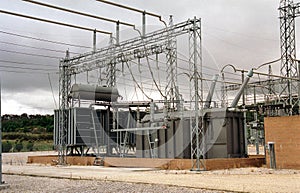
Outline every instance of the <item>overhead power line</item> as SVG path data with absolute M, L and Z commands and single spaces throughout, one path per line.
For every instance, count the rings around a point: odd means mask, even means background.
M 15 36 L 23 38 L 30 39 L 38 41 L 46 42 L 56 44 L 69 46 L 81 48 L 86 48 L 88 49 L 92 48 L 92 47 L 80 45 L 67 43 L 63 42 L 61 42 L 49 40 L 44 39 L 40 38 L 31 37 L 31 36 L 22 35 L 14 33 L 3 31 L 0 30 L 0 33 L 6 34 L 8 35 Z
M 136 25 L 128 23 L 116 20 L 115 20 L 108 18 L 97 16 L 90 14 L 84 13 L 77 11 L 60 7 L 57 6 L 44 3 L 31 0 L 23 0 L 23 1 L 39 5 L 55 9 L 67 12 L 84 16 L 88 17 L 105 21 L 114 23 L 118 23 L 124 25 L 132 27 L 136 27 L 134 26 Z
M 14 51 L 0 49 L 0 51 L 10 53 L 12 53 L 26 55 L 40 57 L 55 59 L 61 59 L 61 57 L 50 56 L 46 55 L 35 54 L 22 52 Z
M 42 71 L 46 71 L 47 72 L 51 71 L 54 72 L 52 71 L 56 69 L 49 69 L 35 68 L 20 67 L 5 65 L 0 65 L 0 68 L 11 68 L 18 69 L 29 70 Z
M 6 69 L 2 70 L 1 68 L 0 73 L 3 72 L 12 73 L 27 74 L 41 74 L 45 75 L 43 74 L 47 74 L 50 72 L 35 71 L 27 71 L 21 70 L 23 71 L 8 70 L 4 70 Z M 55 74 L 59 72 L 57 72 L 52 72 L 49 74 Z
M 39 47 L 30 46 L 22 44 L 12 43 L 13 42 L 0 41 L 0 43 L 4 44 L 17 46 L 22 47 L 35 49 L 48 51 L 60 53 L 66 53 L 66 51 L 61 50 L 57 50 L 45 48 Z M 75 54 L 79 54 L 80 53 L 70 52 L 71 53 Z
M 0 62 L 5 63 L 18 64 L 25 65 L 38 66 L 42 66 L 53 67 L 53 65 L 42 64 L 30 63 L 23 62 L 13 61 L 4 60 L 0 60 Z
M 60 25 L 75 28 L 83 30 L 96 32 L 104 34 L 111 35 L 112 33 L 110 32 L 94 29 L 80 26 L 66 23 L 59 22 L 51 20 L 40 18 L 35 17 L 27 15 L 25 15 L 17 13 L 7 11 L 3 10 L 0 10 L 0 14 L 1 13 L 7 14 L 15 16 L 22 17 L 34 20 L 50 23 L 58 25 Z

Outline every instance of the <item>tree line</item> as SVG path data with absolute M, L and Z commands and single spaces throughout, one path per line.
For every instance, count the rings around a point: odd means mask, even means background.
M 54 124 L 54 116 L 52 115 L 29 115 L 25 113 L 24 114 L 18 115 L 9 115 L 7 114 L 2 116 L 2 132 L 10 132 L 31 133 L 38 134 L 43 133 L 51 133 L 53 132 Z
M 9 152 L 30 151 L 34 151 L 53 150 L 53 137 L 54 119 L 54 115 L 29 115 L 25 113 L 21 115 L 11 115 L 7 114 L 2 116 L 2 148 L 3 152 Z

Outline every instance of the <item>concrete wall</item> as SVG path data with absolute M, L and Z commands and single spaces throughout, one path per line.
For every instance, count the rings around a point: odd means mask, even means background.
M 276 164 L 278 169 L 300 169 L 300 116 L 289 116 L 285 117 L 271 117 L 265 118 L 264 122 L 265 128 L 265 134 L 266 144 L 269 142 L 275 142 L 275 150 Z M 267 151 L 266 159 L 267 163 L 267 167 L 270 167 L 270 157 Z

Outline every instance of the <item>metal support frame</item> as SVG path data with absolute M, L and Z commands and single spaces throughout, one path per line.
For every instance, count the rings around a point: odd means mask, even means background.
M 269 78 L 267 81 L 263 81 L 252 83 L 248 86 L 255 85 L 259 85 L 265 87 L 269 89 L 267 99 L 268 104 L 271 101 L 273 105 L 284 104 L 289 110 L 281 111 L 281 115 L 291 115 L 300 113 L 300 99 L 299 95 L 300 91 L 300 72 L 299 65 L 296 61 L 296 52 L 295 21 L 296 17 L 300 16 L 300 3 L 294 3 L 293 0 L 280 0 L 279 14 L 280 22 L 280 39 L 281 59 L 280 76 L 273 76 L 271 71 L 271 67 L 269 67 L 269 73 L 267 74 L 260 73 L 261 75 L 265 75 Z M 232 87 L 239 87 L 239 85 L 231 85 L 223 88 L 224 98 L 225 96 L 225 90 L 233 90 Z M 278 113 L 270 110 L 269 115 L 274 115 Z M 270 100 L 269 96 L 279 95 Z M 276 89 L 274 85 L 279 85 L 280 89 Z M 299 107 L 296 111 L 295 107 Z M 273 80 L 273 77 L 278 78 Z
M 190 65 L 191 91 L 194 94 L 191 96 L 194 101 L 194 124 L 192 124 L 190 129 L 191 133 L 191 154 L 192 166 L 191 170 L 199 171 L 206 169 L 205 162 L 201 159 L 205 159 L 205 137 L 203 119 L 203 115 L 201 119 L 199 113 L 199 109 L 203 109 L 203 93 L 202 70 L 202 59 L 201 40 L 202 42 L 201 33 L 201 20 L 194 19 L 194 20 L 190 22 L 194 25 L 193 26 L 190 31 L 189 41 L 190 53 L 189 61 Z
M 120 42 L 119 46 L 108 46 L 97 50 L 96 53 L 90 52 L 73 57 L 69 59 L 69 68 L 68 73 L 72 75 L 78 74 L 84 72 L 107 67 L 114 60 L 116 64 L 120 64 L 123 62 L 127 62 L 132 61 L 138 58 L 144 58 L 153 55 L 165 53 L 169 52 L 169 36 L 172 31 L 172 37 L 176 37 L 185 34 L 189 33 L 192 26 L 191 20 L 179 23 L 159 30 L 146 34 L 144 38 L 138 37 L 124 41 Z M 108 53 L 114 53 L 112 54 L 106 54 Z
M 66 146 L 65 141 L 65 137 L 67 129 L 67 119 L 66 110 L 70 107 L 68 98 L 71 85 L 71 77 L 81 73 L 102 69 L 107 72 L 106 77 L 106 82 L 107 86 L 112 87 L 116 86 L 116 74 L 120 65 L 135 60 L 148 57 L 152 55 L 165 54 L 167 57 L 168 74 L 172 74 L 166 79 L 170 82 L 166 88 L 167 98 L 173 102 L 165 101 L 165 104 L 173 104 L 172 111 L 175 111 L 175 104 L 180 100 L 175 100 L 180 96 L 176 84 L 177 66 L 177 60 L 176 37 L 186 34 L 190 34 L 193 47 L 190 58 L 192 58 L 191 63 L 195 68 L 192 75 L 194 78 L 196 87 L 195 88 L 197 98 L 196 103 L 197 108 L 196 113 L 203 105 L 202 73 L 201 38 L 200 19 L 194 19 L 176 24 L 171 21 L 169 26 L 160 30 L 145 34 L 144 38 L 138 37 L 114 44 L 114 39 L 111 35 L 110 45 L 106 47 L 70 58 L 67 55 L 66 59 L 61 61 L 60 68 L 60 75 L 59 79 L 60 85 L 59 95 L 60 99 L 60 121 L 59 130 L 60 134 L 59 155 L 60 163 L 65 163 L 65 152 Z M 171 108 L 165 108 L 165 119 L 171 110 Z M 200 158 L 200 151 L 197 147 L 197 158 Z M 114 114 L 117 109 L 113 109 Z M 199 80 L 201 80 L 199 86 L 198 84 Z M 197 129 L 198 135 L 200 131 Z M 116 123 L 114 123 L 115 127 L 116 129 Z M 199 124 L 198 116 L 197 120 Z

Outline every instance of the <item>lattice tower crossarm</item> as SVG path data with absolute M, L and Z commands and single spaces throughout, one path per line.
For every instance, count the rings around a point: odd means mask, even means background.
M 175 37 L 185 34 L 188 34 L 192 27 L 192 23 L 193 19 L 188 21 L 179 23 L 160 30 L 149 33 L 142 39 L 139 37 L 124 41 L 119 43 L 119 45 L 114 47 L 108 46 L 98 50 L 94 53 L 90 52 L 77 56 L 70 58 L 69 69 L 69 75 L 78 74 L 83 72 L 90 71 L 100 68 L 106 68 L 113 60 L 118 64 L 124 62 L 128 62 L 134 60 L 138 58 L 144 58 L 148 56 L 164 53 L 168 53 L 169 37 L 171 31 L 174 38 Z M 107 53 L 115 53 L 112 55 Z M 115 51 L 111 52 L 112 48 Z

